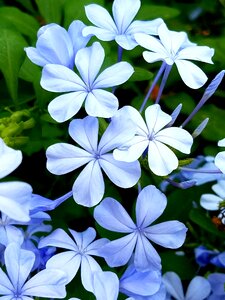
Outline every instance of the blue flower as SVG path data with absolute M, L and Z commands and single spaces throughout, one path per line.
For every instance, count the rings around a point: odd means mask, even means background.
M 40 240 L 39 244 L 39 248 L 50 246 L 58 247 L 63 248 L 69 250 L 55 255 L 49 259 L 46 265 L 46 268 L 54 268 L 63 270 L 67 275 L 67 283 L 69 283 L 75 276 L 80 266 L 81 266 L 81 277 L 82 283 L 86 290 L 93 291 L 93 286 L 92 277 L 95 271 L 102 271 L 99 265 L 92 257 L 92 255 L 99 256 L 98 250 L 109 240 L 103 238 L 93 241 L 96 236 L 96 232 L 93 228 L 89 228 L 83 232 L 76 232 L 75 230 L 69 229 L 73 239 L 62 229 L 57 229 L 48 236 Z
M 82 36 L 82 31 L 85 26 L 81 21 L 77 20 L 72 22 L 67 31 L 64 28 L 57 24 L 52 23 L 44 26 L 40 28 L 37 35 L 38 39 L 35 47 L 29 47 L 25 48 L 26 53 L 29 58 L 33 63 L 43 67 L 47 64 L 57 64 L 65 66 L 72 69 L 74 66 L 74 58 L 78 50 L 86 46 L 90 38 Z
M 108 271 L 102 272 L 104 271 L 98 271 L 93 274 L 93 294 L 95 295 L 96 299 L 97 300 L 116 300 L 118 299 L 119 289 L 119 280 L 115 273 Z
M 176 273 L 172 272 L 168 272 L 163 275 L 163 282 L 166 287 L 167 293 L 175 299 L 178 300 L 201 300 L 206 299 L 209 295 L 211 291 L 211 288 L 209 283 L 208 280 L 201 276 L 195 276 L 191 281 L 188 287 L 185 296 L 184 293 L 182 283 L 179 277 Z
M 94 218 L 101 226 L 109 230 L 117 232 L 125 233 L 128 235 L 108 243 L 100 250 L 100 254 L 104 257 L 109 266 L 113 267 L 125 265 L 129 260 L 134 252 L 134 265 L 137 271 L 161 270 L 161 261 L 160 257 L 150 242 L 151 241 L 161 246 L 173 249 L 180 247 L 183 243 L 185 239 L 187 229 L 184 224 L 178 221 L 169 221 L 154 225 L 148 226 L 152 223 L 162 214 L 166 206 L 167 202 L 166 196 L 153 185 L 149 185 L 140 192 L 137 199 L 136 208 L 136 225 L 120 203 L 112 198 L 106 198 L 94 209 Z
M 70 172 L 86 164 L 86 166 L 76 179 L 73 186 L 73 196 L 75 201 L 79 204 L 90 207 L 95 205 L 100 202 L 104 194 L 105 187 L 102 169 L 113 183 L 122 188 L 129 188 L 136 184 L 140 177 L 141 171 L 140 165 L 138 161 L 130 163 L 117 161 L 113 158 L 113 154 L 109 152 L 116 148 L 122 143 L 133 136 L 134 130 L 130 121 L 114 117 L 101 138 L 98 144 L 98 134 L 99 126 L 98 119 L 93 117 L 88 116 L 83 119 L 76 119 L 72 121 L 69 126 L 69 133 L 73 140 L 77 142 L 82 148 L 66 143 L 59 143 L 49 146 L 46 152 L 47 160 L 47 168 L 52 174 L 61 175 Z
M 208 276 L 208 280 L 210 283 L 212 291 L 212 295 L 209 296 L 208 300 L 224 300 L 225 298 L 224 284 L 225 282 L 225 274 L 221 273 L 213 273 Z
M 220 169 L 223 174 L 225 174 L 225 151 L 222 151 L 218 153 L 215 158 L 215 165 Z M 225 138 L 223 139 L 218 142 L 218 146 L 223 147 L 225 147 Z
M 46 269 L 41 271 L 37 274 L 27 280 L 28 276 L 29 276 L 35 260 L 35 256 L 33 252 L 21 249 L 16 243 L 12 243 L 7 246 L 4 255 L 5 263 L 7 275 L 0 268 L 0 295 L 2 295 L 5 300 L 18 300 L 16 299 L 25 300 L 31 299 L 30 297 L 60 298 L 64 298 L 66 295 L 65 285 L 66 279 L 66 275 L 63 271 L 55 269 Z
M 213 63 L 211 59 L 214 54 L 214 49 L 210 48 L 206 46 L 198 46 L 195 44 L 190 42 L 185 32 L 177 32 L 168 30 L 168 29 L 165 23 L 162 23 L 158 28 L 158 34 L 160 39 L 150 36 L 144 33 L 139 33 L 135 34 L 135 38 L 137 43 L 148 50 L 143 52 L 143 57 L 148 63 L 152 63 L 158 61 L 163 61 L 169 66 L 175 64 L 182 79 L 185 84 L 189 87 L 195 89 L 199 88 L 204 85 L 207 80 L 207 77 L 203 71 L 197 66 L 188 60 L 195 60 L 204 62 L 212 64 Z
M 74 116 L 80 109 L 85 100 L 85 109 L 88 115 L 92 116 L 108 118 L 113 116 L 116 112 L 118 108 L 118 100 L 115 95 L 110 92 L 105 90 L 105 88 L 113 87 L 123 83 L 128 80 L 134 71 L 133 67 L 127 62 L 119 62 L 109 67 L 98 75 L 100 69 L 103 63 L 105 55 L 104 50 L 100 43 L 96 42 L 92 46 L 81 49 L 77 52 L 75 59 L 75 64 L 77 69 L 80 74 L 80 78 L 75 72 L 64 66 L 55 64 L 48 64 L 43 69 L 41 81 L 41 86 L 45 89 L 52 92 L 68 92 L 65 94 L 57 97 L 51 101 L 48 107 L 48 110 L 53 119 L 54 119 L 58 122 L 63 122 Z
M 88 26 L 83 29 L 83 36 L 94 35 L 99 39 L 104 41 L 108 41 L 115 40 L 123 48 L 127 50 L 133 49 L 138 44 L 133 37 L 135 33 L 145 32 L 144 33 L 156 35 L 158 26 L 164 21 L 160 18 L 150 21 L 132 21 L 140 8 L 141 4 L 140 0 L 114 0 L 112 7 L 113 19 L 110 15 L 106 9 L 96 4 L 92 4 L 85 6 L 85 10 L 87 18 L 96 26 Z

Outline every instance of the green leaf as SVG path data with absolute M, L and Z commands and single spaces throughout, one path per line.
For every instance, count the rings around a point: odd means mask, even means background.
M 148 70 L 140 68 L 141 67 L 134 67 L 135 71 L 133 75 L 131 76 L 130 81 L 141 81 L 148 80 L 152 79 L 153 75 L 154 74 L 148 71 Z
M 24 47 L 28 45 L 25 40 L 19 33 L 9 29 L 0 29 L 0 69 L 4 76 L 10 95 L 16 104 L 17 101 L 18 83 L 18 74 L 25 55 Z
M 180 11 L 178 9 L 169 7 L 168 6 L 150 5 L 142 5 L 135 19 L 151 20 L 152 19 L 158 18 L 160 17 L 164 19 L 164 20 L 176 17 L 180 14 Z
M 69 26 L 72 21 L 78 19 L 82 21 L 87 22 L 87 19 L 85 13 L 85 8 L 84 10 L 85 5 L 87 5 L 93 3 L 104 6 L 104 0 L 94 0 L 96 1 L 90 0 L 66 0 L 64 7 L 64 26 L 67 27 Z
M 34 17 L 30 16 L 30 15 L 20 11 L 20 10 L 15 7 L 1 7 L 0 10 L 0 19 L 7 24 L 14 25 L 17 30 L 21 33 L 25 35 L 30 37 L 32 39 L 36 39 L 37 29 L 38 31 L 39 25 L 39 24 Z
M 39 11 L 44 18 L 46 23 L 55 23 L 60 24 L 62 19 L 63 6 L 65 1 L 65 0 L 37 0 L 35 1 L 38 7 Z

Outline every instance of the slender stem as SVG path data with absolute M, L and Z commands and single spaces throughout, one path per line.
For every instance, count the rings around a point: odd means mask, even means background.
M 216 170 L 201 170 L 195 169 L 184 167 L 179 167 L 180 170 L 185 171 L 196 173 L 200 173 L 213 174 L 221 174 L 223 173 L 219 170 L 214 169 Z
M 202 100 L 202 98 L 197 105 L 191 113 L 182 124 L 180 127 L 182 128 L 187 125 L 187 124 L 199 110 L 203 105 L 204 104 Z
M 117 62 L 123 61 L 122 60 L 123 48 L 122 47 L 118 45 L 118 55 Z
M 157 74 L 154 79 L 152 84 L 149 89 L 148 92 L 145 97 L 142 104 L 140 109 L 139 112 L 142 113 L 142 111 L 143 111 L 148 99 L 149 99 L 150 96 L 160 77 L 166 68 L 166 64 L 167 63 L 163 62 Z
M 162 80 L 160 86 L 159 90 L 155 103 L 159 103 L 161 96 L 167 80 L 172 67 L 172 65 L 167 65 L 165 69 L 165 72 L 164 72 Z

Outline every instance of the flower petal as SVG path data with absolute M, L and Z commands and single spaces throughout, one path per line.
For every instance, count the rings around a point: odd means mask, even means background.
M 69 125 L 69 133 L 73 140 L 78 143 L 81 147 L 87 150 L 88 152 L 93 153 L 97 150 L 98 137 L 98 133 L 99 127 L 98 119 L 93 117 L 88 116 L 83 119 L 76 119 L 71 121 Z
M 155 19 L 150 21 L 142 21 L 136 20 L 132 22 L 126 32 L 128 34 L 133 35 L 137 33 L 145 33 L 151 35 L 158 35 L 158 29 L 159 25 L 164 21 L 160 18 Z
M 68 120 L 77 114 L 77 113 L 80 109 L 88 93 L 81 91 L 78 92 L 74 92 L 65 94 L 57 97 L 50 102 L 48 106 L 48 111 L 52 118 L 58 122 L 64 122 Z
M 141 191 L 138 196 L 136 204 L 136 217 L 137 227 L 143 229 L 148 226 L 153 222 L 162 214 L 165 209 L 167 204 L 167 200 L 165 195 L 158 189 L 154 186 L 153 185 L 149 185 L 144 188 Z
M 163 283 L 165 284 L 167 292 L 176 299 L 185 299 L 182 283 L 179 276 L 174 272 L 166 272 L 163 276 Z
M 76 242 L 77 245 L 80 250 L 82 249 L 86 250 L 87 246 L 96 238 L 96 232 L 94 228 L 90 227 L 84 231 L 82 232 L 78 232 L 74 230 L 70 229 L 69 230 L 71 234 Z
M 91 256 L 87 255 L 83 255 L 82 257 L 81 264 L 81 280 L 83 285 L 85 289 L 91 292 L 93 292 L 93 276 L 95 272 L 97 272 L 102 271 L 100 266 Z
M 162 111 L 160 105 L 156 104 L 149 106 L 145 111 L 145 118 L 147 126 L 149 131 L 149 135 L 154 135 L 165 126 L 172 120 L 171 116 L 166 113 Z
M 8 295 L 8 299 L 10 299 L 11 298 L 10 293 L 12 294 L 13 289 L 14 289 L 10 280 L 7 276 L 2 270 L 1 268 L 0 271 L 0 294 L 3 295 Z
M 170 127 L 162 130 L 155 135 L 155 139 L 160 142 L 164 143 L 182 152 L 183 153 L 189 154 L 190 152 L 191 147 L 193 143 L 193 137 L 185 130 L 181 128 L 174 127 Z
M 115 273 L 107 271 L 103 272 L 95 272 L 93 276 L 93 282 L 94 290 L 93 292 L 96 298 L 96 300 L 116 300 L 118 299 L 119 287 L 119 282 L 118 278 Z
M 78 51 L 75 57 L 75 64 L 82 78 L 86 85 L 88 90 L 92 89 L 93 87 L 93 83 L 103 63 L 105 55 L 104 49 L 99 42 L 96 42 L 91 45 L 93 46 L 83 48 Z
M 139 162 L 137 161 L 132 162 L 128 162 L 118 161 L 113 158 L 113 154 L 109 153 L 110 154 L 105 154 L 101 156 L 99 163 L 101 167 L 107 175 L 112 182 L 116 185 L 123 188 L 129 188 L 135 185 L 138 181 L 141 175 L 141 170 Z
M 193 89 L 197 89 L 203 86 L 207 80 L 207 77 L 203 71 L 197 66 L 191 62 L 190 61 L 182 60 L 178 60 L 178 58 L 175 62 L 176 65 L 178 69 L 178 71 L 184 83 L 189 87 Z
M 126 236 L 113 241 L 108 243 L 99 250 L 100 254 L 104 257 L 107 263 L 110 267 L 116 267 L 125 265 L 128 262 L 132 255 L 133 251 L 134 250 L 137 238 L 135 233 L 131 233 Z
M 159 39 L 148 35 L 149 34 L 143 33 L 136 33 L 134 36 L 135 39 L 138 44 L 144 48 L 145 48 L 150 51 L 157 53 L 160 55 L 161 55 L 162 59 L 168 55 L 165 49 Z
M 179 59 L 185 59 L 195 60 L 207 63 L 213 64 L 213 63 L 211 59 L 214 54 L 214 49 L 210 48 L 207 46 L 189 46 L 191 47 L 187 47 L 179 51 L 178 58 Z
M 1 161 L 0 170 L 0 179 L 6 176 L 16 169 L 20 164 L 22 161 L 22 152 L 19 150 L 15 150 L 12 148 L 7 146 L 4 141 L 0 138 L 0 157 Z
M 167 221 L 159 224 L 153 225 L 145 229 L 145 234 L 150 240 L 159 245 L 167 248 L 174 249 L 178 248 L 183 245 L 184 241 L 185 241 L 187 229 L 185 225 L 182 223 L 178 221 Z
M 221 151 L 223 152 L 220 152 L 216 155 L 215 160 L 215 165 L 219 168 L 221 172 L 225 174 L 225 151 Z
M 129 233 L 135 230 L 136 226 L 132 220 L 129 215 L 120 203 L 114 199 L 108 197 L 103 200 L 94 210 L 94 217 L 97 223 L 102 226 L 102 227 L 112 231 L 118 232 Z
M 70 25 L 68 29 L 68 33 L 72 41 L 74 53 L 76 56 L 77 51 L 80 49 L 85 47 L 90 39 L 90 35 L 89 37 L 84 37 L 82 34 L 82 30 L 86 27 L 84 23 L 83 22 L 79 20 L 74 20 Z
M 48 260 L 46 265 L 46 269 L 57 269 L 62 271 L 66 273 L 66 284 L 73 280 L 73 279 L 76 275 L 80 266 L 81 260 L 81 254 L 78 253 L 80 252 L 70 251 L 64 251 L 66 252 L 59 253 L 53 256 Z
M 187 289 L 186 295 L 185 298 L 187 300 L 201 300 L 206 299 L 209 295 L 211 291 L 211 287 L 209 282 L 208 281 L 208 280 L 201 276 L 195 276 L 191 281 Z
M 64 143 L 58 143 L 48 147 L 46 152 L 47 160 L 47 169 L 52 173 L 56 175 L 60 175 L 65 174 L 74 170 L 87 163 L 94 158 L 93 157 L 89 152 L 70 144 Z
M 92 4 L 85 6 L 85 12 L 88 19 L 96 26 L 106 31 L 111 32 L 114 37 L 117 32 L 117 29 L 115 24 L 112 18 L 106 9 L 96 4 Z M 83 31 L 83 33 L 86 37 L 88 30 L 88 28 L 90 27 L 86 27 Z M 102 37 L 100 34 L 95 36 L 97 36 L 101 41 Z M 102 40 L 109 41 L 113 39 L 113 38 L 109 39 L 104 39 Z M 90 30 L 89 35 L 91 32 Z M 97 33 L 92 33 L 95 34 Z M 105 37 L 104 35 L 103 38 Z
M 119 62 L 105 69 L 96 79 L 93 85 L 94 90 L 95 89 L 100 88 L 104 88 L 113 87 L 121 84 L 127 81 L 131 76 L 134 72 L 134 69 L 129 63 L 125 62 Z
M 200 199 L 200 205 L 204 208 L 208 210 L 215 210 L 215 211 L 219 209 L 219 203 L 222 202 L 222 199 L 219 197 L 213 194 L 203 194 Z
M 40 83 L 42 87 L 46 90 L 53 92 L 64 92 L 81 91 L 85 92 L 86 90 L 86 85 L 81 79 L 75 72 L 64 66 L 55 64 L 48 64 L 43 68 L 42 73 L 42 75 Z
M 159 176 L 166 176 L 178 167 L 178 160 L 175 154 L 166 146 L 164 144 L 157 141 L 150 141 L 148 148 L 148 159 L 149 167 L 153 173 Z
M 212 186 L 212 189 L 220 198 L 225 199 L 225 180 L 218 180 L 217 183 Z
M 115 114 L 117 110 L 119 105 L 117 97 L 113 94 L 107 91 L 100 89 L 95 89 L 90 92 L 89 92 L 85 102 L 85 109 L 88 115 L 96 117 L 110 118 L 111 117 Z
M 94 206 L 100 202 L 104 194 L 105 187 L 104 182 L 103 176 L 98 162 L 97 160 L 93 160 L 88 163 L 88 164 L 79 175 L 76 180 L 73 186 L 73 195 L 75 202 L 81 205 L 85 206 L 90 207 Z
M 112 11 L 115 22 L 118 30 L 120 34 L 125 33 L 130 24 L 136 15 L 138 11 L 140 8 L 141 4 L 140 0 L 114 0 L 112 7 Z

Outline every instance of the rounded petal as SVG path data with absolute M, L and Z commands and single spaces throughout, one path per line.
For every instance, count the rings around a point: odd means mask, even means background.
M 115 40 L 119 46 L 120 46 L 124 49 L 129 50 L 131 50 L 137 46 L 137 44 L 133 37 L 134 36 L 132 36 L 128 34 L 124 34 L 122 35 L 117 35 L 115 38 Z
M 216 155 L 215 160 L 215 165 L 219 168 L 221 172 L 225 174 L 225 151 L 221 151 L 223 152 L 220 152 Z
M 105 55 L 104 49 L 99 42 L 96 42 L 91 45 L 93 46 L 83 48 L 78 51 L 75 57 L 75 64 L 81 76 L 87 87 L 87 90 L 90 91 L 93 87 L 93 83 L 103 63 Z
M 149 185 L 142 189 L 138 196 L 136 204 L 136 217 L 137 227 L 143 229 L 148 226 L 153 222 L 162 214 L 165 209 L 167 204 L 167 200 L 165 195 L 158 189 L 154 186 L 153 185 Z
M 200 199 L 200 205 L 204 208 L 208 210 L 215 210 L 215 211 L 219 209 L 219 203 L 223 201 L 221 198 L 213 194 L 203 194 Z
M 159 61 L 165 60 L 167 64 L 168 64 L 172 65 L 173 63 L 167 56 L 167 54 L 163 55 L 161 53 L 157 53 L 146 51 L 144 51 L 143 54 L 143 58 L 149 63 L 153 63 Z
M 78 232 L 74 230 L 70 229 L 69 230 L 71 234 L 76 242 L 77 245 L 80 250 L 82 249 L 86 250 L 87 246 L 96 238 L 96 232 L 94 228 L 90 227 L 84 231 L 82 232 Z
M 186 295 L 185 298 L 187 300 L 201 300 L 206 299 L 209 295 L 211 291 L 211 287 L 209 282 L 208 281 L 208 280 L 201 276 L 195 276 L 191 281 L 187 289 Z
M 88 163 L 88 164 L 79 175 L 74 183 L 72 190 L 73 190 L 73 195 L 75 202 L 81 205 L 85 206 L 90 207 L 94 206 L 100 202 L 104 194 L 105 187 L 104 182 L 103 176 L 98 162 L 97 160 L 92 160 L 92 161 Z
M 203 71 L 197 66 L 191 62 L 184 60 L 178 60 L 178 58 L 175 62 L 176 65 L 178 69 L 178 71 L 184 83 L 189 87 L 193 89 L 197 89 L 203 86 L 207 80 L 207 77 Z
M 99 265 L 91 256 L 87 255 L 83 255 L 82 257 L 81 264 L 81 280 L 83 285 L 85 289 L 91 292 L 93 292 L 94 288 L 93 287 L 93 276 L 95 272 L 97 272 L 102 271 L 100 266 Z
M 163 129 L 155 135 L 155 139 L 160 142 L 164 143 L 182 152 L 182 153 L 189 154 L 190 152 L 191 147 L 193 143 L 193 137 L 185 130 L 180 128 L 174 127 L 171 127 Z
M 20 164 L 22 161 L 22 152 L 19 150 L 15 150 L 12 148 L 7 146 L 4 141 L 0 138 L 0 157 L 1 161 L 0 170 L 0 179 L 6 176 L 16 169 Z
M 52 173 L 56 175 L 60 175 L 65 174 L 74 170 L 87 163 L 91 160 L 93 159 L 93 155 L 86 151 L 73 145 L 65 143 L 58 143 L 48 147 L 46 152 L 47 162 L 47 169 Z
M 115 273 L 107 271 L 105 272 L 95 272 L 93 276 L 93 284 L 94 290 L 93 292 L 96 298 L 96 300 L 116 300 L 118 299 L 119 287 L 119 280 Z
M 159 176 L 165 176 L 169 174 L 178 167 L 178 160 L 175 154 L 165 145 L 164 144 L 157 141 L 150 141 L 148 148 L 148 159 L 149 167 L 153 173 Z
M 163 20 L 160 18 L 155 19 L 150 21 L 142 21 L 136 20 L 132 22 L 126 32 L 128 34 L 135 35 L 133 34 L 140 33 L 145 33 L 151 35 L 158 35 L 158 28 L 161 23 L 162 25 Z
M 225 180 L 218 180 L 217 183 L 212 186 L 212 189 L 220 198 L 225 199 Z
M 115 39 L 116 33 L 110 29 L 99 28 L 94 26 L 88 26 L 84 28 L 82 32 L 83 36 L 88 36 L 95 35 L 99 40 L 106 41 L 111 41 Z M 116 32 L 116 27 L 115 30 Z
M 225 147 L 225 138 L 223 139 L 218 141 L 218 146 L 223 147 Z
M 160 56 L 161 54 L 162 59 L 168 55 L 165 49 L 160 41 L 160 40 L 145 33 L 136 33 L 134 36 L 135 39 L 138 44 L 144 48 L 146 48 L 146 49 L 159 54 Z
M 100 88 L 104 88 L 113 87 L 121 84 L 127 81 L 131 76 L 134 72 L 134 69 L 129 63 L 125 62 L 119 62 L 105 69 L 96 79 L 93 85 L 94 90 L 95 89 Z
M 53 256 L 48 260 L 46 265 L 46 269 L 58 269 L 66 273 L 66 284 L 73 280 L 74 276 L 75 277 L 80 266 L 81 260 L 82 255 L 78 253 L 80 252 L 70 251 L 64 251 L 66 252 L 59 253 Z
M 88 116 L 83 119 L 76 119 L 71 121 L 69 125 L 69 133 L 72 138 L 76 142 L 82 147 L 88 151 L 89 152 L 94 154 L 97 149 L 98 138 L 98 134 L 99 126 L 98 119 L 93 117 Z
M 113 241 L 106 244 L 104 247 L 100 249 L 100 253 L 105 259 L 107 263 L 110 267 L 116 267 L 125 265 L 128 262 L 132 255 L 136 243 L 137 237 L 135 233 L 131 233 L 126 236 Z
M 74 53 L 76 56 L 77 51 L 80 49 L 85 47 L 90 39 L 90 35 L 89 37 L 84 37 L 82 33 L 83 29 L 86 27 L 84 23 L 83 22 L 79 20 L 74 20 L 70 25 L 68 29 L 68 33 L 72 41 Z
M 149 239 L 155 243 L 160 245 L 160 246 L 172 249 L 174 249 L 178 248 L 183 245 L 184 242 L 186 237 L 187 227 L 182 223 L 178 221 L 167 221 L 162 223 L 154 225 L 153 225 L 145 229 L 145 234 Z
M 49 113 L 53 119 L 60 123 L 68 120 L 78 113 L 87 95 L 87 93 L 82 91 L 80 92 L 74 92 L 62 95 L 57 97 L 49 103 L 48 108 Z
M 12 294 L 13 289 L 14 289 L 12 284 L 10 280 L 6 274 L 1 270 L 3 269 L 0 269 L 0 294 L 3 295 L 8 295 L 8 299 L 6 298 L 5 300 L 11 299 L 9 298 L 11 298 L 10 293 Z
M 179 59 L 185 59 L 195 60 L 207 63 L 213 64 L 213 63 L 211 59 L 214 54 L 214 49 L 210 48 L 207 46 L 189 46 L 191 47 L 187 47 L 179 51 L 178 58 Z
M 129 188 L 135 185 L 138 181 L 141 175 L 141 170 L 139 162 L 137 161 L 132 162 L 128 162 L 118 161 L 113 158 L 113 154 L 109 153 L 111 154 L 106 154 L 102 155 L 100 161 L 99 159 L 99 163 L 101 167 L 112 182 L 116 185 L 123 188 Z
M 151 140 L 151 137 L 152 135 L 154 139 L 155 134 L 165 126 L 172 120 L 172 117 L 166 113 L 162 111 L 160 106 L 159 104 L 155 104 L 150 106 L 145 110 L 145 118 Z
M 94 217 L 97 223 L 102 226 L 102 227 L 112 231 L 118 232 L 129 233 L 135 230 L 136 226 L 132 220 L 127 212 L 119 202 L 112 198 L 105 198 L 94 210 Z
M 120 34 L 125 33 L 130 24 L 136 15 L 138 11 L 140 8 L 141 4 L 140 0 L 115 0 L 113 3 L 112 7 L 112 11 L 115 22 L 118 30 Z
M 183 289 L 182 283 L 178 275 L 174 272 L 166 272 L 163 276 L 163 282 L 166 287 L 167 292 L 176 299 L 182 300 L 185 299 Z
M 92 4 L 85 6 L 85 12 L 88 19 L 96 26 L 100 28 L 108 31 L 115 35 L 117 33 L 117 29 L 115 24 L 112 18 L 106 9 L 96 4 Z M 100 40 L 101 40 L 101 35 L 96 35 Z M 86 28 L 83 32 L 84 35 L 86 35 Z
M 95 89 L 90 92 L 89 92 L 85 102 L 85 109 L 88 115 L 96 117 L 110 118 L 111 117 L 115 114 L 118 109 L 119 104 L 118 101 L 117 97 L 113 94 L 107 91 L 99 89 Z
M 85 92 L 86 90 L 86 85 L 76 73 L 68 68 L 67 67 L 55 64 L 48 64 L 43 68 L 42 73 L 42 75 L 40 83 L 42 87 L 46 90 L 53 92 L 66 92 L 81 91 Z

